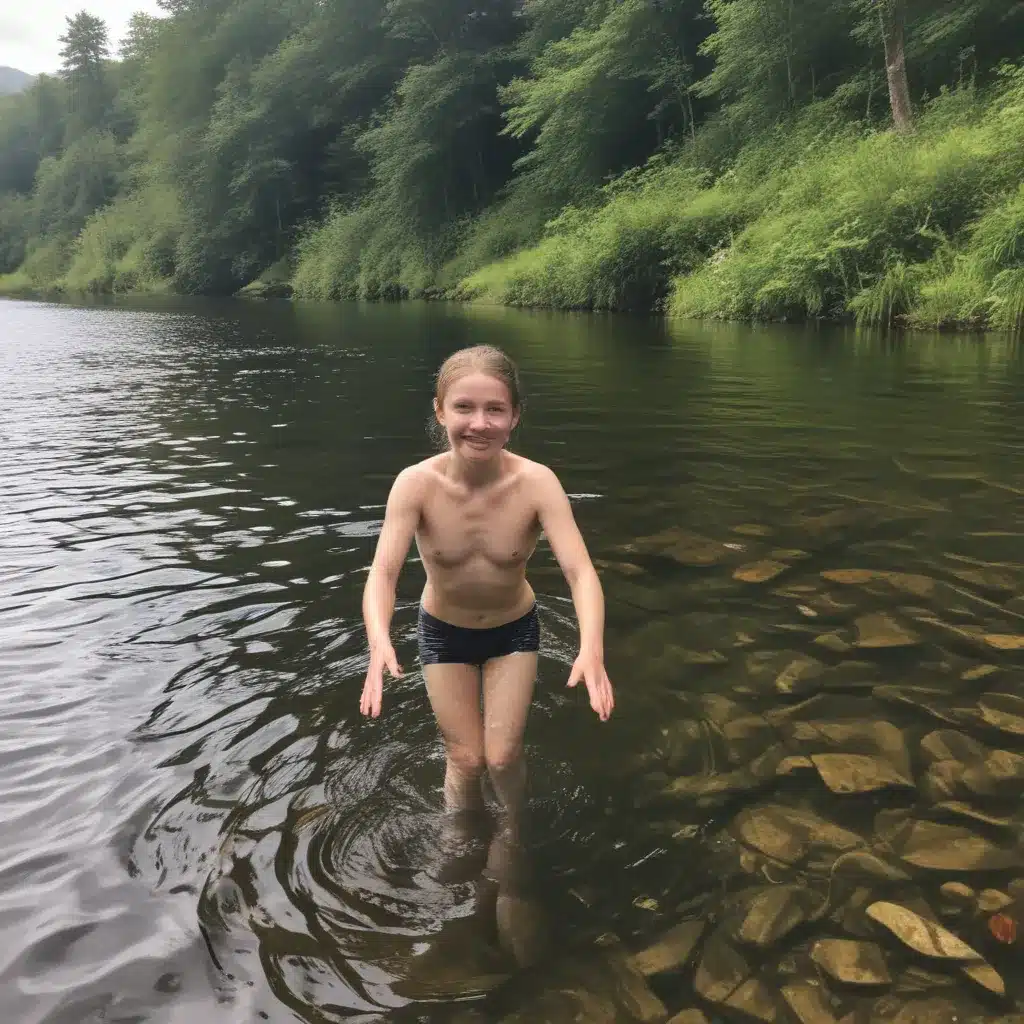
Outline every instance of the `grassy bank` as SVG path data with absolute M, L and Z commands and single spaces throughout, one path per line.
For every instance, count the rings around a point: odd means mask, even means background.
M 293 252 L 256 279 L 247 294 L 317 299 L 392 299 L 423 296 L 512 305 L 574 309 L 659 311 L 678 318 L 749 320 L 856 319 L 860 324 L 942 328 L 1020 330 L 1024 321 L 1024 68 L 1007 68 L 987 90 L 960 87 L 924 104 L 912 135 L 853 120 L 836 98 L 809 107 L 749 141 L 723 166 L 708 158 L 713 125 L 672 155 L 664 153 L 606 185 L 588 206 L 546 211 L 515 193 L 476 217 L 453 223 L 427 244 L 405 232 L 373 200 L 334 210 L 301 233 Z M 17 272 L 0 278 L 0 293 L 162 291 L 174 288 L 174 256 L 182 225 L 181 199 L 168 187 L 149 186 L 120 197 L 91 216 L 78 236 L 34 244 Z
M 915 327 L 1021 329 L 1024 314 L 1024 72 L 1014 68 L 984 95 L 968 87 L 930 101 L 910 137 L 836 119 L 826 104 L 805 111 L 798 120 L 748 144 L 732 167 L 711 182 L 682 155 L 674 165 L 655 167 L 607 189 L 606 203 L 595 211 L 561 217 L 538 244 L 469 274 L 453 291 L 461 297 L 510 304 L 606 309 L 663 309 L 674 317 L 764 320 L 855 317 L 861 324 L 899 323 Z

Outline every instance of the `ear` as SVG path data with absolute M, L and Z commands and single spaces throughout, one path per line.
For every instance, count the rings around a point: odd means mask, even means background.
M 513 430 L 517 427 L 520 420 L 521 410 L 518 406 L 514 410 L 512 419 L 511 424 L 511 429 Z
M 444 426 L 443 409 L 437 398 L 434 396 L 433 403 L 433 407 L 436 420 L 440 425 Z

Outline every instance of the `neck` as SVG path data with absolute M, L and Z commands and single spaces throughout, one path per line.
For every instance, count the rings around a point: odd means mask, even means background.
M 471 462 L 459 457 L 454 451 L 449 451 L 448 474 L 451 478 L 471 488 L 478 488 L 486 486 L 497 480 L 501 476 L 503 459 L 503 450 L 495 458 L 479 462 Z

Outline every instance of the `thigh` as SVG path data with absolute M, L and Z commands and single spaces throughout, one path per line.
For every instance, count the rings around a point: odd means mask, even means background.
M 435 663 L 422 666 L 427 693 L 440 730 L 447 744 L 459 746 L 470 750 L 483 751 L 483 723 L 481 711 L 481 682 L 480 671 L 476 666 L 463 664 Z
M 538 664 L 538 654 L 534 652 L 518 652 L 490 659 L 483 665 L 484 721 L 484 744 L 488 759 L 502 760 L 520 749 L 533 694 Z

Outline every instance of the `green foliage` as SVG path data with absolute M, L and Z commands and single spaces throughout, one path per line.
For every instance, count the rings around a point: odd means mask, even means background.
M 59 283 L 64 290 L 82 292 L 116 292 L 166 290 L 174 271 L 174 251 L 184 221 L 176 192 L 166 186 L 152 186 L 144 190 L 121 197 L 91 217 L 73 243 L 70 265 Z
M 111 133 L 91 131 L 72 142 L 59 157 L 47 157 L 42 160 L 36 174 L 32 206 L 33 210 L 34 232 L 35 236 L 61 236 L 69 240 L 81 231 L 90 215 L 113 198 L 119 186 L 123 167 L 122 153 Z
M 1023 0 L 884 0 L 883 12 L 901 15 L 914 134 L 898 138 L 886 130 L 891 123 L 883 44 L 896 45 L 874 0 L 279 0 L 159 0 L 163 16 L 134 15 L 115 62 L 100 18 L 83 10 L 67 20 L 60 73 L 0 102 L 0 272 L 3 286 L 91 291 L 170 288 L 185 292 L 230 293 L 255 280 L 251 295 L 285 291 L 315 299 L 386 299 L 444 294 L 521 304 L 603 309 L 670 309 L 675 315 L 742 318 L 851 317 L 862 323 L 1020 327 L 1024 297 L 1024 71 L 1000 62 L 1015 58 L 1024 19 Z
M 518 139 L 533 139 L 532 149 L 518 164 L 526 172 L 516 186 L 555 203 L 578 202 L 610 176 L 645 160 L 671 131 L 694 121 L 690 91 L 697 48 L 707 31 L 700 22 L 701 5 L 683 0 L 666 0 L 657 4 L 644 0 L 623 0 L 590 6 L 586 21 L 566 37 L 551 40 L 534 59 L 529 76 L 514 79 L 500 94 L 506 106 L 507 133 Z
M 916 136 L 907 140 L 886 132 L 836 140 L 819 148 L 817 158 L 774 176 L 770 186 L 774 194 L 761 215 L 692 277 L 678 279 L 671 304 L 674 315 L 763 319 L 854 314 L 861 323 L 888 323 L 895 320 L 936 325 L 975 324 L 983 317 L 994 272 L 1018 257 L 1022 206 L 1016 185 L 1024 176 L 1024 154 L 1015 140 L 1024 124 L 1024 80 L 1018 75 L 983 102 L 974 95 L 942 97 L 925 113 Z M 985 207 L 1012 186 L 1015 198 L 985 214 Z M 974 123 L 949 118 L 949 108 L 972 111 Z M 971 237 L 963 259 L 955 258 L 960 244 Z

